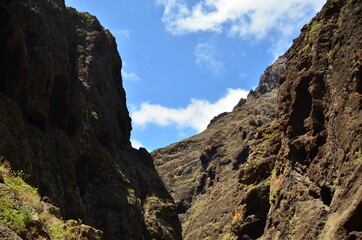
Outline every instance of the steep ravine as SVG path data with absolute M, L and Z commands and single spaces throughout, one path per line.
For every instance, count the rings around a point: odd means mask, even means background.
M 136 150 L 131 147 L 130 140 L 131 122 L 126 105 L 125 93 L 122 86 L 121 69 L 122 63 L 117 51 L 115 40 L 108 30 L 104 29 L 96 18 L 86 13 L 79 13 L 74 9 L 66 7 L 63 0 L 0 0 L 0 155 L 9 161 L 12 168 L 22 170 L 31 177 L 26 180 L 40 191 L 41 195 L 60 208 L 63 218 L 81 219 L 85 223 L 103 231 L 105 239 L 181 239 L 181 228 L 173 201 L 156 172 L 151 157 L 145 149 Z
M 321 239 L 330 240 L 334 239 L 351 240 L 362 239 L 362 92 L 362 0 L 330 0 L 310 23 L 304 26 L 300 35 L 285 55 L 266 70 L 256 91 L 249 94 L 247 100 L 241 100 L 231 113 L 222 114 L 214 119 L 205 131 L 197 135 L 151 153 L 154 158 L 157 170 L 175 200 L 183 229 L 184 240 L 205 239 L 211 240 L 222 239 Z
M 0 159 L 2 165 L 8 165 L 29 175 L 28 183 L 37 188 L 43 198 L 41 212 L 52 207 L 58 217 L 80 219 L 86 224 L 103 231 L 104 239 L 141 240 L 155 239 L 174 240 L 322 239 L 327 240 L 362 240 L 362 0 L 329 0 L 318 15 L 307 24 L 289 50 L 264 72 L 258 87 L 238 103 L 232 112 L 215 117 L 204 132 L 149 154 L 145 149 L 134 150 L 130 143 L 131 120 L 127 109 L 121 74 L 122 63 L 113 37 L 93 16 L 66 7 L 63 0 L 0 0 Z M 20 202 L 1 173 L 0 178 L 1 198 L 20 209 Z M 17 234 L 0 223 L 0 236 L 6 236 L 10 239 L 20 239 Z M 84 225 L 76 229 L 78 235 L 84 231 L 96 233 L 95 239 L 100 239 L 101 232 Z M 46 233 L 35 232 L 24 239 L 50 239 Z

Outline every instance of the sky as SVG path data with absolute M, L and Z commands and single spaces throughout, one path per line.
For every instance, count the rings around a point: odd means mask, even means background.
M 123 61 L 122 76 L 127 98 L 127 104 L 132 120 L 131 142 L 134 148 L 144 147 L 149 151 L 169 145 L 205 130 L 211 119 L 221 113 L 231 111 L 241 98 L 245 98 L 250 90 L 256 87 L 264 70 L 290 47 L 294 38 L 298 37 L 301 28 L 319 11 L 326 0 L 101 0 L 65 0 L 66 5 L 96 16 L 104 27 L 110 30 L 116 39 L 119 52 Z

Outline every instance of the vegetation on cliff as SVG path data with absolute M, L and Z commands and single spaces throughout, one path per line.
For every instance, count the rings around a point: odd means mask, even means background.
M 3 165 L 0 165 L 0 238 L 6 240 L 19 239 L 19 236 L 24 239 L 39 239 L 60 240 L 83 239 L 92 239 L 96 240 L 103 239 L 103 232 L 82 224 L 80 220 L 71 220 L 63 221 L 60 216 L 60 209 L 47 202 L 42 201 L 36 189 L 27 184 L 24 180 L 27 176 L 21 171 L 13 171 L 5 164 L 5 159 L 1 156 L 0 161 Z M 10 230 L 14 231 L 18 235 L 14 235 Z

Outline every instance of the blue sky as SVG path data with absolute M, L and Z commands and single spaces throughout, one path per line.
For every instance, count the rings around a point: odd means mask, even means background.
M 127 96 L 127 103 L 133 122 L 131 141 L 134 147 L 142 146 L 151 151 L 198 133 L 205 129 L 210 120 L 220 113 L 231 110 L 241 97 L 245 97 L 248 91 L 257 86 L 260 76 L 268 65 L 272 64 L 274 60 L 288 49 L 292 42 L 299 34 L 302 27 L 319 11 L 326 0 L 124 0 L 66 0 L 67 5 L 96 16 L 105 28 L 109 29 L 117 39 L 118 48 L 123 62 L 122 76 Z

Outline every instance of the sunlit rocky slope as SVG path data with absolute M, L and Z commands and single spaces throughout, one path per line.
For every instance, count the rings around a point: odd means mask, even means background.
M 318 15 L 307 24 L 286 54 L 264 72 L 258 88 L 236 106 L 233 112 L 222 114 L 214 119 L 205 131 L 197 135 L 166 147 L 152 152 L 156 167 L 171 194 L 174 198 L 183 228 L 183 236 L 184 240 L 205 239 L 327 239 L 362 239 L 362 62 L 362 0 L 329 0 Z

